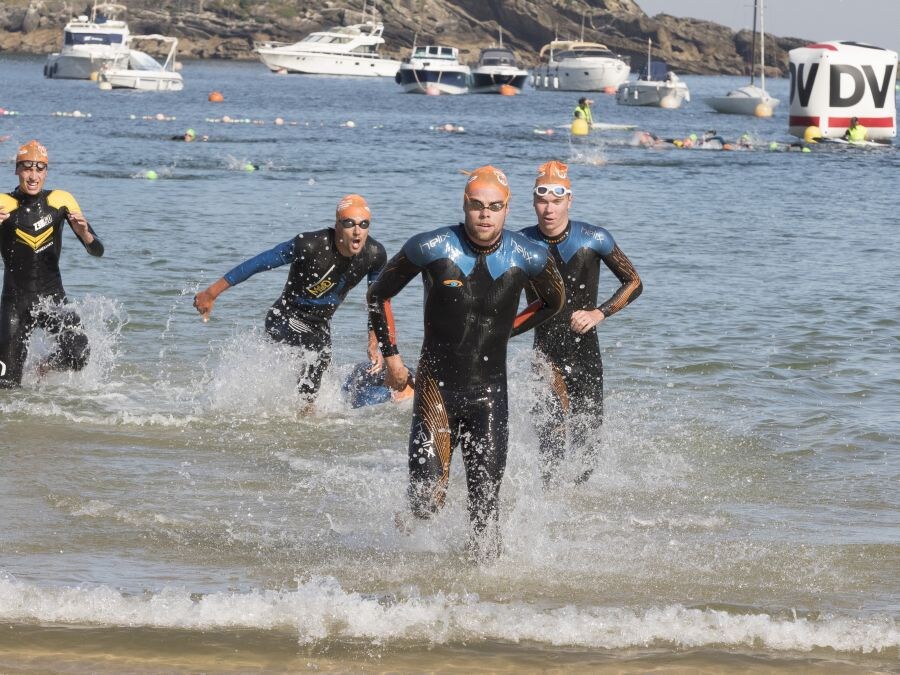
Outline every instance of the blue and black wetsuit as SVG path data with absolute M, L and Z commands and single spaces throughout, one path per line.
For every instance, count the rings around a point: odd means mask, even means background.
M 89 355 L 89 345 L 79 317 L 75 312 L 61 309 L 38 311 L 36 306 L 46 297 L 52 305 L 66 302 L 59 265 L 64 227 L 69 213 L 80 213 L 80 208 L 72 195 L 62 190 L 45 190 L 36 195 L 29 195 L 17 189 L 10 193 L 0 195 L 0 205 L 11 215 L 0 226 L 0 250 L 5 267 L 2 294 L 0 298 L 0 389 L 20 386 L 31 332 L 36 327 L 56 336 L 57 347 L 46 362 L 50 368 L 79 370 L 86 365 Z M 88 253 L 94 256 L 102 256 L 105 247 L 90 229 L 95 238 L 90 245 L 83 244 Z
M 534 347 L 544 363 L 537 365 L 545 385 L 535 416 L 544 464 L 542 476 L 548 481 L 565 454 L 567 426 L 571 448 L 582 449 L 592 460 L 597 452 L 598 434 L 603 414 L 603 369 L 596 327 L 584 334 L 577 334 L 569 325 L 574 311 L 599 309 L 607 317 L 622 309 L 642 293 L 642 283 L 634 267 L 606 229 L 583 222 L 570 221 L 562 234 L 552 239 L 545 237 L 536 226 L 521 230 L 527 237 L 547 249 L 557 265 L 564 280 L 566 292 L 565 308 L 535 330 Z M 596 307 L 601 260 L 616 276 L 621 284 L 610 298 Z M 533 290 L 525 289 L 529 301 L 537 297 Z
M 314 362 L 306 366 L 298 381 L 298 389 L 303 396 L 310 400 L 317 394 L 324 372 L 330 363 L 332 354 L 330 326 L 331 318 L 350 290 L 364 278 L 371 284 L 384 266 L 386 259 L 385 248 L 372 237 L 368 237 L 361 253 L 347 258 L 336 249 L 334 227 L 300 234 L 295 237 L 242 263 L 223 276 L 232 287 L 259 272 L 276 268 L 291 263 L 289 275 L 281 295 L 268 312 L 265 324 L 267 333 L 274 340 L 316 352 Z
M 442 507 L 448 483 L 452 448 L 460 443 L 467 476 L 470 519 L 478 536 L 490 525 L 496 527 L 500 486 L 506 463 L 508 432 L 506 362 L 508 338 L 545 322 L 564 305 L 563 282 L 548 251 L 520 234 L 504 231 L 499 241 L 487 248 L 479 247 L 466 236 L 464 226 L 458 224 L 415 236 L 388 262 L 383 273 L 369 289 L 370 320 L 385 356 L 398 354 L 384 305 L 419 273 L 425 285 L 424 338 L 417 372 L 408 458 L 410 483 L 408 493 L 412 510 L 419 517 L 428 517 Z M 522 289 L 529 285 L 541 304 L 519 321 L 516 314 Z

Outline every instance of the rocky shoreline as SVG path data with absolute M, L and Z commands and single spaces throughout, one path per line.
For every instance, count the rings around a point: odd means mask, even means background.
M 374 16 L 385 23 L 386 55 L 404 57 L 415 40 L 420 44 L 434 41 L 459 47 L 464 60 L 475 61 L 481 48 L 495 42 L 502 26 L 505 44 L 514 48 L 525 65 L 536 64 L 539 49 L 555 37 L 578 39 L 583 31 L 585 40 L 602 42 L 616 52 L 631 57 L 633 69 L 644 64 L 648 37 L 654 42 L 654 58 L 664 60 L 678 73 L 739 75 L 746 73 L 751 43 L 750 30 L 736 32 L 716 23 L 664 15 L 648 16 L 635 0 L 391 0 L 375 3 Z M 295 41 L 310 32 L 332 26 L 358 23 L 362 18 L 363 0 L 264 0 L 127 0 L 127 21 L 134 34 L 159 33 L 178 37 L 180 58 L 255 59 L 252 48 L 255 41 Z M 6 0 L 0 7 L 0 52 L 46 54 L 60 49 L 63 25 L 74 15 L 91 13 L 88 0 Z M 766 36 L 767 74 L 775 76 L 787 74 L 788 50 L 807 44 L 809 40 Z M 366 2 L 368 14 L 372 16 L 371 2 Z

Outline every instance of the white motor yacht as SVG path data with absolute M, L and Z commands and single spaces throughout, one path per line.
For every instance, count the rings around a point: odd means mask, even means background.
M 477 65 L 471 71 L 471 93 L 500 93 L 504 87 L 511 87 L 519 93 L 524 87 L 528 78 L 528 72 L 518 66 L 514 52 L 506 47 L 501 46 L 482 49 Z
M 442 94 L 463 94 L 467 92 L 471 72 L 469 66 L 459 63 L 457 48 L 437 45 L 414 46 L 411 56 L 403 61 L 395 77 L 396 82 L 402 86 L 407 93 Z
M 648 58 L 647 63 L 638 80 L 621 83 L 616 92 L 616 100 L 619 105 L 640 106 L 652 106 L 670 109 L 679 108 L 684 101 L 690 101 L 690 93 L 686 83 L 680 80 L 676 74 L 668 70 L 667 64 L 661 61 L 651 61 L 651 50 L 652 42 L 648 40 Z
M 166 43 L 169 49 L 165 62 L 161 64 L 148 54 L 136 49 L 130 49 L 128 55 L 120 57 L 115 61 L 101 69 L 98 78 L 99 86 L 104 89 L 125 88 L 147 91 L 180 91 L 184 88 L 182 75 L 175 70 L 175 58 L 178 42 L 176 38 L 159 35 L 149 35 L 145 36 L 133 36 L 130 44 L 135 44 L 142 40 Z
M 625 58 L 615 54 L 604 45 L 597 43 L 575 41 L 555 40 L 541 48 L 540 52 L 541 64 L 533 70 L 532 82 L 535 88 L 569 91 L 602 91 L 610 88 L 615 89 L 628 78 L 630 68 Z
M 312 33 L 299 42 L 290 44 L 268 42 L 258 44 L 255 49 L 261 60 L 270 70 L 277 72 L 332 75 L 367 76 L 395 76 L 400 65 L 399 61 L 381 57 L 379 49 L 385 41 L 382 35 L 384 27 L 381 22 L 368 22 Z
M 83 15 L 71 20 L 65 27 L 63 45 L 60 52 L 49 55 L 44 67 L 44 75 L 49 78 L 72 79 L 92 79 L 104 65 L 108 64 L 120 56 L 127 55 L 129 50 L 128 44 L 130 37 L 128 26 L 122 17 L 127 9 L 122 5 L 109 3 L 97 4 L 95 1 L 90 17 Z

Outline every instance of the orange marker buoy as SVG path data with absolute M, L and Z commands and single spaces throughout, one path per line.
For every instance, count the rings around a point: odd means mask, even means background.
M 224 97 L 219 91 L 214 91 L 209 94 L 208 98 L 209 102 L 214 102 L 216 103 L 224 101 Z
M 503 96 L 513 96 L 517 94 L 518 90 L 513 86 L 508 84 L 504 84 L 499 87 L 499 94 Z
M 603 89 L 603 93 L 611 95 L 615 95 L 617 92 L 617 87 L 613 86 L 608 86 Z

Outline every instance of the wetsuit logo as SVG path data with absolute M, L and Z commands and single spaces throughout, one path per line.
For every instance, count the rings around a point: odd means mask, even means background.
M 428 241 L 421 244 L 420 248 L 424 250 L 426 249 L 430 250 L 441 243 L 449 239 L 449 233 L 444 233 L 434 237 Z
M 49 238 L 53 235 L 54 229 L 52 227 L 39 235 L 32 236 L 17 228 L 16 233 L 17 237 L 24 243 L 37 252 L 40 247 L 46 243 Z
M 323 295 L 336 284 L 328 279 L 324 279 L 316 284 L 307 288 L 307 291 L 312 295 L 317 298 Z
M 516 242 L 512 242 L 512 246 L 515 252 L 519 253 L 523 257 L 526 262 L 530 262 L 531 260 L 535 258 L 535 254 L 529 251 L 524 247 Z
M 53 214 L 49 214 L 37 220 L 32 226 L 36 232 L 52 222 L 53 218 Z
M 459 288 L 463 285 L 462 281 L 454 279 L 447 279 L 442 282 L 444 286 L 451 288 Z

